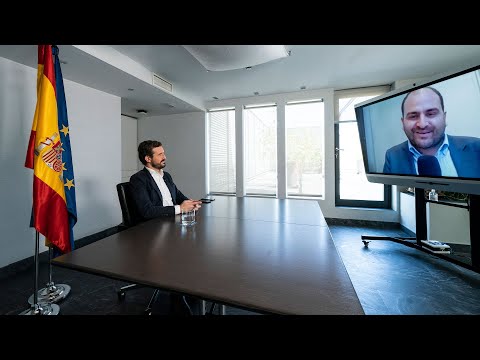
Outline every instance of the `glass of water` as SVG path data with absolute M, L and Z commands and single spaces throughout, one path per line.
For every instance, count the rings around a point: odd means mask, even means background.
M 182 209 L 181 217 L 181 221 L 182 225 L 189 226 L 190 226 L 196 223 L 195 222 L 196 210 L 193 209 L 189 211 L 183 211 Z

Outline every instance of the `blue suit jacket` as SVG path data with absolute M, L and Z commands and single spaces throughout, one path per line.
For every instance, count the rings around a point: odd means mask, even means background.
M 480 178 L 480 139 L 474 137 L 456 136 L 448 135 L 449 149 L 451 157 L 459 177 L 474 178 Z M 388 149 L 385 155 L 385 161 L 383 171 L 384 173 L 403 174 L 416 174 L 414 159 L 408 148 L 408 142 L 406 141 L 389 149 Z
M 175 210 L 174 206 L 163 206 L 163 198 L 161 192 L 152 176 L 148 170 L 144 168 L 130 177 L 130 182 L 132 190 L 132 195 L 139 215 L 144 219 L 150 219 L 161 216 L 175 216 Z M 164 171 L 164 176 L 163 178 L 171 194 L 174 205 L 178 205 L 188 198 L 176 187 L 170 174 Z

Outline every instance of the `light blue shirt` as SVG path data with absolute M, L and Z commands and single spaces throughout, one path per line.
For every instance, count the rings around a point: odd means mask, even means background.
M 458 175 L 450 154 L 449 149 L 449 144 L 447 135 L 445 134 L 444 140 L 442 144 L 435 155 L 439 163 L 442 172 L 442 176 L 457 177 Z M 422 155 L 417 149 L 413 147 L 408 139 L 408 147 L 414 158 L 416 173 L 418 176 L 418 167 L 417 163 L 418 159 Z

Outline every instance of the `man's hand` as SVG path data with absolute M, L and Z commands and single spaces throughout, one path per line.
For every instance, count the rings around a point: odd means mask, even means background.
M 181 210 L 181 211 L 185 211 L 198 210 L 201 206 L 201 201 L 199 200 L 194 200 L 190 199 L 182 202 L 180 206 Z

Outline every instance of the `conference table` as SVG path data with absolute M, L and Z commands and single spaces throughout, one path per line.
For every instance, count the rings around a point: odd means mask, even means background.
M 192 296 L 217 303 L 267 314 L 318 315 L 364 315 L 363 310 L 350 278 L 332 239 L 329 229 L 317 201 L 297 199 L 282 199 L 250 197 L 216 196 L 212 203 L 203 205 L 196 213 L 196 223 L 192 226 L 181 225 L 180 215 L 149 220 L 53 259 L 51 264 L 76 270 Z

